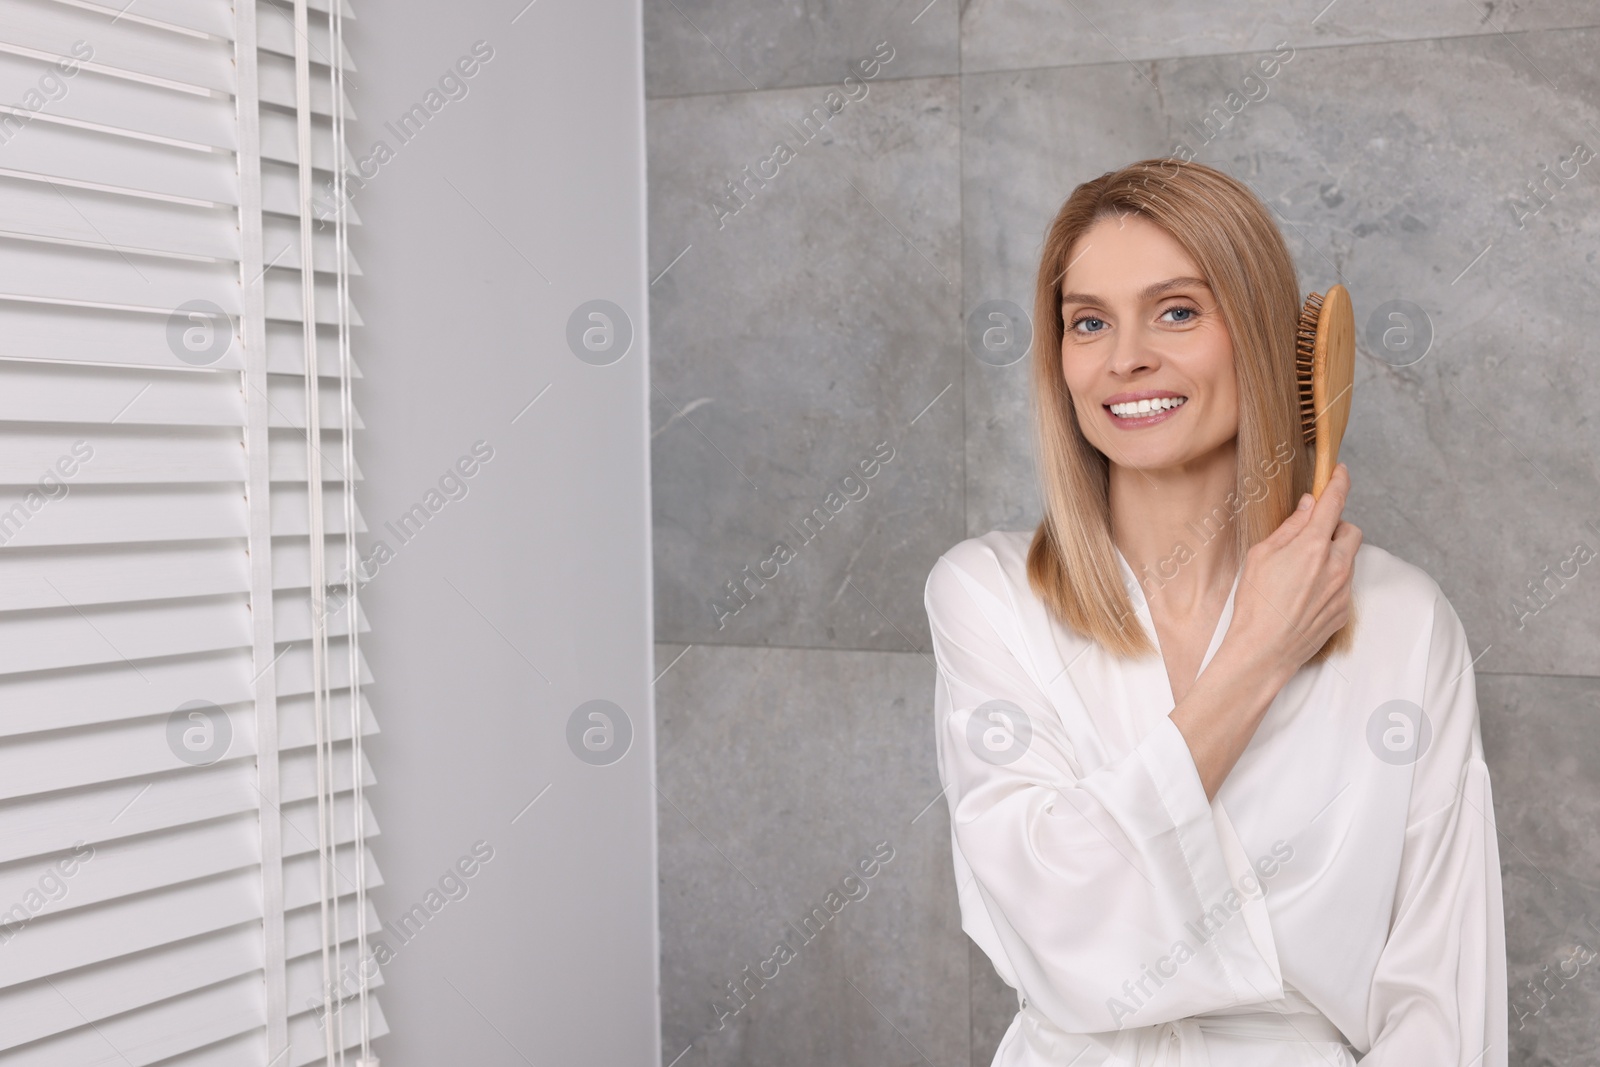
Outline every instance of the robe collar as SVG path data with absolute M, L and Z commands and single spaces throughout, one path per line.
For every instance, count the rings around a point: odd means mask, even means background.
M 1158 637 L 1143 588 L 1131 566 L 1118 547 L 1114 546 L 1124 584 L 1139 620 L 1157 651 L 1153 656 L 1146 657 L 1140 672 L 1146 684 L 1165 696 L 1165 705 L 1161 710 L 1161 714 L 1169 713 L 1175 705 Z M 1198 673 L 1202 674 L 1219 647 L 1231 621 L 1236 593 L 1242 573 L 1242 564 L 1235 576 L 1233 585 L 1220 615 Z

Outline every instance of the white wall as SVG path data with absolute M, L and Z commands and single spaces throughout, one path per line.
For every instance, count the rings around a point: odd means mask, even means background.
M 650 1064 L 659 1062 L 654 807 L 642 68 L 639 0 L 538 1 L 519 13 L 523 0 L 363 5 L 346 33 L 354 57 L 352 151 L 363 158 L 381 138 L 393 153 L 352 200 L 361 224 L 351 244 L 363 274 L 356 282 L 358 406 L 368 428 L 359 450 L 365 557 L 381 538 L 394 553 L 361 594 L 373 630 L 363 639 L 376 681 L 369 691 L 382 732 L 368 747 L 378 784 L 369 793 L 382 832 L 374 850 L 385 884 L 372 897 L 385 921 L 421 902 L 455 862 L 485 840 L 494 854 L 408 943 L 398 947 L 378 995 L 394 1032 L 375 1044 L 385 1067 L 523 1063 Z M 632 747 L 610 766 L 584 763 L 567 744 L 569 716 L 591 699 L 614 701 L 633 723 Z M 580 360 L 567 345 L 569 316 L 595 298 L 618 304 L 632 322 L 632 348 L 606 367 Z M 406 543 L 384 526 L 412 508 L 481 440 L 494 452 Z M 493 53 L 463 85 L 404 143 L 390 127 L 482 40 Z

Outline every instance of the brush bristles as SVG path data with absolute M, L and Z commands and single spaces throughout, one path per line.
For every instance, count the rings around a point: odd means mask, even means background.
M 1299 410 L 1304 440 L 1308 444 L 1314 443 L 1316 415 L 1313 381 L 1314 356 L 1317 326 L 1323 299 L 1321 294 L 1312 291 L 1307 297 L 1298 322 L 1295 350 L 1295 365 L 1299 402 Z

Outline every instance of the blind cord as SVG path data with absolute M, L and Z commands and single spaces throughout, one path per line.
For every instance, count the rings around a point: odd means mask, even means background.
M 355 431 L 349 310 L 348 235 L 346 211 L 343 44 L 342 35 L 342 0 L 330 0 L 329 9 L 333 53 L 331 66 L 334 157 L 335 240 L 342 441 L 343 495 L 347 608 L 347 655 L 353 794 L 355 889 L 355 921 L 357 942 L 360 1052 L 356 1067 L 379 1067 L 378 1059 L 371 1055 L 365 864 L 366 854 L 362 764 L 363 744 L 360 703 L 358 573 L 354 479 L 353 435 Z
M 323 981 L 325 1063 L 335 1067 L 335 1031 L 340 1023 L 333 1006 L 335 968 L 330 957 L 330 928 L 329 903 L 332 887 L 329 770 L 326 667 L 325 550 L 322 505 L 319 392 L 318 383 L 319 366 L 315 314 L 315 272 L 312 224 L 312 184 L 313 172 L 307 0 L 294 0 L 295 59 L 302 334 L 305 362 L 305 433 L 307 468 L 308 532 L 308 563 L 311 611 L 312 689 L 316 747 L 315 767 L 318 832 L 320 937 Z

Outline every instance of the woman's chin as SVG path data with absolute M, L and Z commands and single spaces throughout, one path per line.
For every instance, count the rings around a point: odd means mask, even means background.
M 1202 445 L 1183 441 L 1158 445 L 1154 442 L 1131 448 L 1128 443 L 1114 440 L 1095 445 L 1113 466 L 1153 477 L 1163 475 L 1177 475 L 1190 476 L 1208 465 L 1209 461 L 1233 461 L 1232 447 L 1235 439 L 1231 438 L 1216 445 L 1206 444 Z M 1220 454 L 1225 450 L 1229 450 L 1226 456 Z

